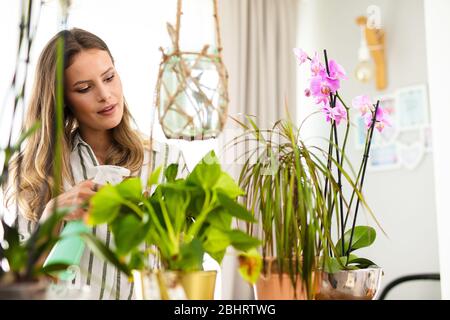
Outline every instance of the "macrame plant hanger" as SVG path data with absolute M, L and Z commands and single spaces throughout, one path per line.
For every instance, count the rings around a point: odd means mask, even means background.
M 190 140 L 202 140 L 217 137 L 223 129 L 227 118 L 228 104 L 228 75 L 222 57 L 222 49 L 219 25 L 218 7 L 217 0 L 213 0 L 216 49 L 212 53 L 208 51 L 210 45 L 206 44 L 200 52 L 181 51 L 180 46 L 180 37 L 182 6 L 182 0 L 178 0 L 176 22 L 175 28 L 167 22 L 167 27 L 173 46 L 173 50 L 166 53 L 161 47 L 162 60 L 160 65 L 156 89 L 156 106 L 158 110 L 159 120 L 166 138 Z

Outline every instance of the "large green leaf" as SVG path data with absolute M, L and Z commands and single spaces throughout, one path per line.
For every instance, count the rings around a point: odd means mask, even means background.
M 226 249 L 231 243 L 230 237 L 229 237 L 228 233 L 222 231 L 216 228 L 209 227 L 205 233 L 206 239 L 203 244 L 204 250 L 209 254 L 220 264 L 224 256 Z
M 347 264 L 347 256 L 337 258 L 333 257 L 328 257 L 325 262 L 324 268 L 325 272 L 331 273 L 335 273 L 341 270 L 344 270 Z M 348 261 L 350 261 L 357 258 L 356 256 L 351 254 L 349 257 Z
M 170 220 L 174 228 L 175 232 L 181 232 L 183 226 L 184 226 L 186 218 L 186 211 L 190 201 L 190 197 L 188 193 L 180 190 L 169 190 L 162 188 L 164 203 L 163 203 L 166 207 L 169 214 Z
M 206 197 L 205 193 L 201 187 L 198 187 L 197 191 L 190 191 L 191 199 L 187 210 L 187 214 L 195 218 L 199 215 L 202 210 L 205 201 L 205 197 Z
M 222 205 L 227 211 L 228 214 L 242 220 L 249 222 L 257 222 L 257 221 L 251 213 L 244 207 L 238 203 L 236 201 L 221 193 L 218 193 L 217 196 L 218 199 Z
M 339 271 L 344 269 L 345 263 L 341 262 L 341 265 L 336 258 L 329 258 L 325 263 L 324 268 L 325 272 L 330 273 L 335 273 Z M 341 257 L 344 258 L 346 257 Z
M 121 197 L 127 200 L 135 202 L 139 202 L 142 196 L 142 189 L 141 182 L 140 178 L 130 178 L 123 181 L 119 184 L 116 187 L 118 193 L 119 193 Z
M 222 261 L 226 253 L 226 249 L 223 250 L 209 253 L 208 253 L 212 258 L 220 264 Z
M 222 171 L 220 176 L 215 185 L 213 189 L 227 196 L 232 199 L 234 199 L 238 197 L 238 196 L 245 195 L 245 193 L 236 183 L 231 176 L 227 174 L 228 173 Z
M 231 229 L 232 217 L 232 216 L 227 213 L 225 208 L 221 207 L 219 207 L 209 213 L 206 219 L 206 222 L 210 224 L 212 227 L 217 228 L 223 231 L 228 231 Z
M 163 166 L 159 166 L 151 173 L 147 181 L 147 186 L 150 186 L 158 184 L 160 177 Z
M 190 242 L 181 244 L 179 255 L 169 264 L 169 268 L 172 270 L 191 271 L 195 271 L 202 270 L 202 265 L 204 252 L 201 243 L 199 239 L 194 239 Z
M 324 267 L 326 272 L 330 273 L 334 273 L 346 269 L 361 269 L 377 265 L 369 259 L 364 258 L 360 258 L 353 254 L 350 254 L 347 261 L 347 256 L 344 256 L 337 258 L 328 258 L 325 263 Z M 338 260 L 338 259 L 340 260 L 340 264 Z
M 261 244 L 261 241 L 255 238 L 240 230 L 233 230 L 227 233 L 231 241 L 231 244 L 237 249 L 243 251 L 247 251 L 251 249 L 255 248 Z
M 164 192 L 168 191 L 169 192 L 173 192 L 171 191 L 178 192 L 182 191 L 187 192 L 192 192 L 197 194 L 203 192 L 203 190 L 200 186 L 192 185 L 187 185 L 185 180 L 183 180 L 179 179 L 172 182 L 167 182 L 158 186 L 159 187 L 164 189 Z
M 94 225 L 106 223 L 111 222 L 116 217 L 120 210 L 121 203 L 124 202 L 122 198 L 115 187 L 111 185 L 105 185 L 91 198 L 90 203 L 91 207 L 90 209 L 90 213 L 88 217 L 88 223 Z
M 164 174 L 165 177 L 167 182 L 171 182 L 175 181 L 176 178 L 178 173 L 178 164 L 172 163 L 174 164 L 171 164 L 165 169 Z
M 133 212 L 128 214 L 121 214 L 112 222 L 110 226 L 113 234 L 116 247 L 118 255 L 126 255 L 136 247 L 143 242 L 146 237 L 148 230 L 148 226 L 142 223 L 142 222 Z
M 370 246 L 374 242 L 376 238 L 376 233 L 375 229 L 369 226 L 356 226 L 354 230 L 352 242 L 352 246 L 349 252 L 362 248 Z M 344 233 L 344 254 L 342 251 L 341 239 L 337 242 L 336 247 L 338 251 L 340 256 L 342 256 L 346 254 L 348 250 L 351 234 L 351 229 Z
M 357 265 L 355 266 L 361 269 L 366 268 L 367 268 L 371 266 L 375 266 L 376 264 L 372 261 L 368 259 L 364 258 L 356 258 L 354 259 L 350 259 L 349 262 L 350 265 Z
M 217 182 L 221 175 L 221 168 L 218 159 L 213 151 L 211 151 L 197 164 L 192 172 L 188 176 L 186 180 L 188 184 L 192 184 L 200 186 L 204 189 L 207 190 L 211 189 Z

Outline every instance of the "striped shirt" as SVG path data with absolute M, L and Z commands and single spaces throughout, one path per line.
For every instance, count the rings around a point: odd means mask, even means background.
M 79 272 L 74 279 L 73 283 L 90 286 L 91 292 L 91 297 L 108 300 L 113 299 L 134 299 L 133 283 L 129 281 L 126 275 L 120 272 L 117 268 L 98 257 L 94 255 L 90 249 L 86 247 L 81 258 Z M 75 137 L 73 148 L 70 157 L 70 162 L 75 185 L 85 180 L 93 178 L 96 172 L 95 168 L 99 163 L 91 147 L 77 134 Z M 180 168 L 179 172 L 185 173 L 187 169 L 183 156 L 180 150 L 165 143 L 153 141 L 153 164 L 151 170 L 162 165 L 164 170 L 170 163 L 178 163 Z M 96 226 L 92 228 L 92 233 L 109 247 L 114 249 L 114 241 L 108 226 L 105 224 Z M 133 175 L 140 176 L 143 182 L 147 181 L 149 174 L 149 153 L 147 150 L 144 155 L 143 167 Z M 30 231 L 30 223 L 26 223 L 23 218 L 19 220 L 19 226 L 22 233 L 26 239 Z M 65 180 L 64 185 L 65 192 L 73 187 Z

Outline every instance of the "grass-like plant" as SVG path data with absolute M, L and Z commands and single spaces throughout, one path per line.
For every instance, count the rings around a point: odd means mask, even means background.
M 239 184 L 246 194 L 245 198 L 245 204 L 259 222 L 259 226 L 248 225 L 247 230 L 250 234 L 258 234 L 263 241 L 262 248 L 263 258 L 276 257 L 277 270 L 280 274 L 284 272 L 289 274 L 292 285 L 296 286 L 300 278 L 309 298 L 313 298 L 313 272 L 318 266 L 318 258 L 322 252 L 323 243 L 327 241 L 327 207 L 323 197 L 321 177 L 325 167 L 311 153 L 298 138 L 298 131 L 290 120 L 278 121 L 271 130 L 261 130 L 249 116 L 248 119 L 249 125 L 237 120 L 245 131 L 242 135 L 233 140 L 232 145 L 256 143 L 240 156 L 245 158 L 239 179 Z

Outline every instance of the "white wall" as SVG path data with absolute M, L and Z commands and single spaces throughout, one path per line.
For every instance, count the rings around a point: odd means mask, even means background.
M 450 299 L 450 234 L 447 229 L 450 224 L 450 217 L 448 213 L 450 210 L 450 205 L 448 199 L 448 182 L 450 179 L 450 158 L 448 138 L 450 137 L 450 127 L 447 120 L 450 119 L 450 111 L 448 97 L 448 81 L 445 80 L 445 75 L 450 73 L 450 39 L 447 34 L 450 30 L 450 21 L 448 18 L 450 11 L 450 2 L 446 0 L 425 0 L 425 15 L 426 37 L 429 84 L 431 112 L 431 119 L 433 123 L 433 132 L 435 179 L 436 201 L 439 243 L 441 278 L 441 290 L 443 299 Z
M 427 83 L 427 62 L 426 57 L 423 0 L 303 0 L 301 6 L 300 28 L 298 38 L 298 47 L 304 47 L 310 51 L 327 49 L 328 55 L 338 61 L 347 71 L 349 79 L 343 83 L 340 93 L 349 104 L 353 97 L 360 94 L 367 94 L 373 97 L 394 92 L 398 88 L 411 85 Z M 367 172 L 365 180 L 364 191 L 370 205 L 389 237 L 385 237 L 377 228 L 378 238 L 371 248 L 361 251 L 362 255 L 374 261 L 384 269 L 383 286 L 395 278 L 409 274 L 429 272 L 439 272 L 438 246 L 437 237 L 433 155 L 427 153 L 415 170 L 401 169 L 379 172 Z M 386 32 L 386 50 L 388 81 L 388 88 L 382 92 L 376 91 L 374 83 L 364 84 L 357 82 L 354 76 L 361 31 L 355 22 L 357 16 L 364 15 L 369 4 L 379 6 L 381 10 L 382 25 Z M 440 298 L 440 283 L 419 281 L 398 286 L 387 298 L 406 299 L 433 299 Z M 305 87 L 305 77 L 299 69 L 299 82 L 298 86 L 299 98 L 299 120 L 312 111 L 312 103 L 302 97 L 302 93 Z M 308 136 L 320 135 L 326 138 L 329 130 L 320 115 L 318 121 L 313 121 L 306 127 Z M 349 155 L 353 162 L 359 164 L 362 151 L 356 150 L 353 142 L 354 136 L 350 136 L 348 146 Z M 449 135 L 448 126 L 441 135 L 443 149 Z M 359 224 L 373 223 L 360 212 Z M 443 16 L 432 19 L 443 21 L 447 28 L 441 30 L 449 30 L 448 19 Z M 449 51 L 443 51 L 440 60 L 445 60 L 448 66 Z M 439 114 L 443 127 L 447 118 Z M 441 109 L 447 108 L 448 113 L 448 104 L 440 104 Z M 441 178 L 442 188 L 447 179 Z M 446 88 L 441 94 L 449 92 Z M 436 38 L 435 46 L 439 45 Z

